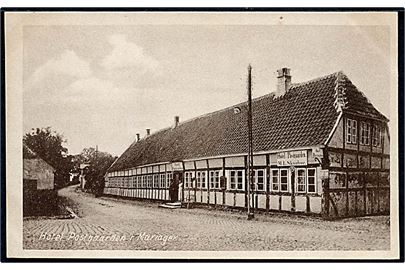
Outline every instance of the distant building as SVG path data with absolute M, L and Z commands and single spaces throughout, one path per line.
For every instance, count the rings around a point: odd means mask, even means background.
M 321 215 L 326 218 L 385 214 L 389 213 L 389 168 L 390 158 L 388 121 L 351 82 L 342 71 L 302 83 L 292 83 L 289 68 L 278 69 L 278 83 L 276 92 L 254 99 L 252 104 L 253 114 L 254 182 L 252 189 L 255 210 L 293 212 Z M 177 116 L 173 126 L 136 140 L 113 164 L 106 175 L 104 193 L 117 196 L 167 201 L 191 201 L 198 204 L 220 207 L 232 207 L 247 208 L 247 162 L 248 142 L 247 119 L 247 103 L 245 102 L 180 123 Z
M 53 208 L 55 207 L 53 199 L 55 198 L 56 192 L 54 189 L 54 168 L 38 156 L 37 154 L 24 144 L 23 147 L 23 195 L 24 215 L 36 214 L 44 210 Z
M 79 176 L 80 188 L 83 190 L 85 190 L 86 186 L 86 175 L 85 171 L 86 171 L 85 169 L 91 165 L 89 164 L 80 164 L 80 172 Z
M 23 175 L 24 187 L 26 186 L 34 190 L 50 190 L 54 189 L 54 168 L 42 159 L 30 149 L 25 145 L 23 145 Z

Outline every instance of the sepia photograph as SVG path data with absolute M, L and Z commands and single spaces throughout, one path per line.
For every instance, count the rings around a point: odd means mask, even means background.
M 282 12 L 278 11 L 198 12 L 156 11 L 84 11 L 5 11 L 4 16 L 6 127 L 6 226 L 7 256 L 13 258 L 239 259 L 344 259 L 393 260 L 400 259 L 398 137 L 398 12 Z

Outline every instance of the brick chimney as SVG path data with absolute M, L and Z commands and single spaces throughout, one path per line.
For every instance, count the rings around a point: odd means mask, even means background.
M 138 132 L 136 135 L 136 141 L 139 142 L 140 140 L 140 135 Z
M 277 71 L 277 80 L 278 78 L 277 87 L 277 96 L 281 96 L 288 92 L 289 88 L 291 84 L 291 80 L 290 69 L 288 68 L 283 68 L 278 70 Z
M 150 128 L 146 129 L 146 135 L 147 137 L 150 136 L 150 129 L 148 129 Z
M 179 116 L 175 116 L 174 119 L 174 128 L 176 128 L 179 124 Z

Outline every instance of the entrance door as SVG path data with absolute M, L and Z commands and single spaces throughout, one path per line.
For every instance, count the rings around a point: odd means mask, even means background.
M 174 202 L 178 201 L 178 195 L 179 183 L 181 183 L 182 179 L 182 172 L 174 172 L 173 176 L 173 180 L 171 181 L 169 190 L 170 200 L 172 202 Z

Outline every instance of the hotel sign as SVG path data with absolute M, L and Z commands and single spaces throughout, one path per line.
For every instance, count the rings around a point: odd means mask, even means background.
M 281 152 L 277 154 L 277 166 L 292 166 L 303 165 L 307 165 L 307 150 L 303 150 L 301 151 L 295 151 Z

